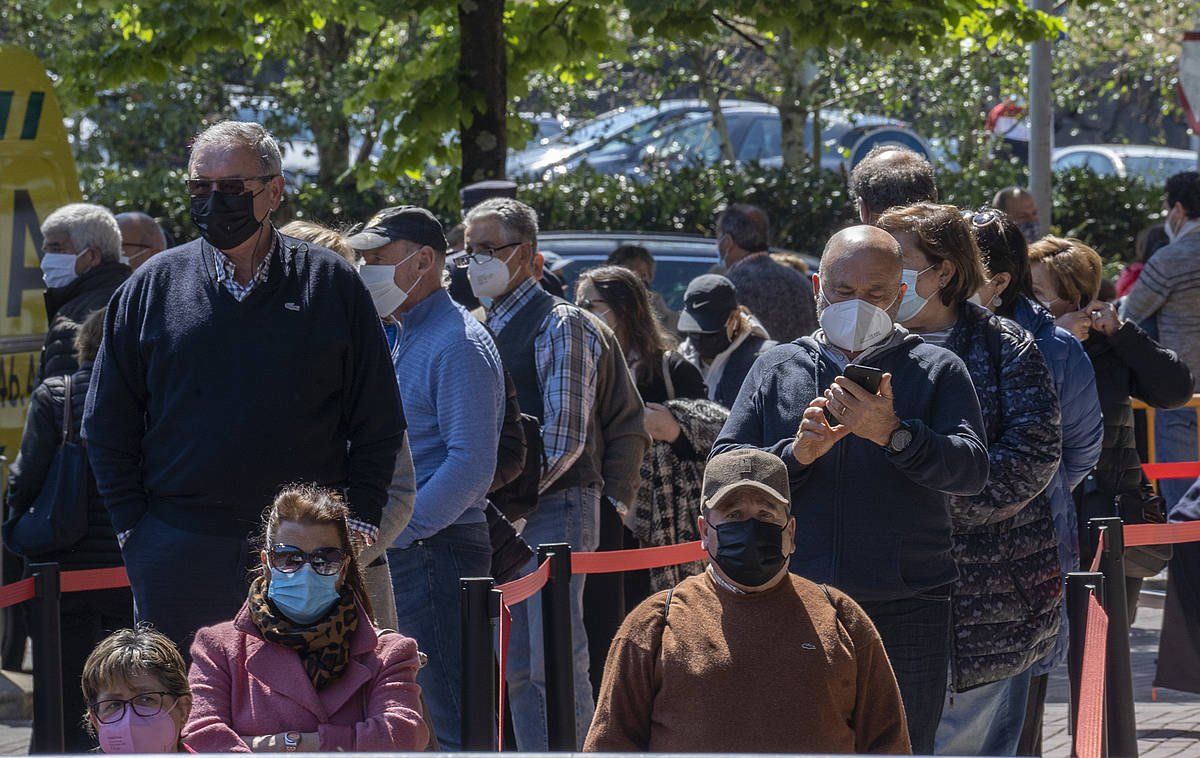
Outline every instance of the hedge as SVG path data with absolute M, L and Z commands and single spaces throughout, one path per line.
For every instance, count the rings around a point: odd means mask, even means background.
M 522 186 L 518 196 L 538 211 L 542 229 L 653 231 L 711 234 L 720 208 L 729 202 L 748 202 L 764 207 L 772 220 L 775 245 L 818 255 L 831 233 L 858 220 L 844 174 L 814 168 L 795 171 L 751 165 L 735 169 L 720 166 L 679 168 L 636 177 L 601 175 L 586 169 Z M 1109 261 L 1132 260 L 1138 230 L 1161 219 L 1162 190 L 1134 180 L 1104 177 L 1078 170 L 1055 178 L 1053 227 L 1057 233 L 1079 237 L 1093 246 Z M 405 180 L 393 185 L 379 185 L 363 190 L 343 187 L 331 193 L 314 184 L 292 188 L 276 220 L 305 217 L 342 229 L 367 219 L 378 208 L 402 203 L 428 206 L 449 227 L 462 218 L 455 195 L 441 180 L 434 184 Z M 87 198 L 118 211 L 138 209 L 150 212 L 181 240 L 193 237 L 181 170 L 169 170 L 150 175 L 80 167 Z M 990 168 L 938 174 L 942 201 L 972 209 L 988 203 L 996 190 L 1021 181 L 1019 167 L 997 162 Z

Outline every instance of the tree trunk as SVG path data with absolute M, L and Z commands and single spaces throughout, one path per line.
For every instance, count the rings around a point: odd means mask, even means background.
M 706 50 L 701 45 L 691 45 L 689 49 L 689 55 L 698 80 L 699 92 L 702 100 L 707 104 L 713 119 L 714 126 L 719 137 L 722 157 L 724 161 L 733 162 L 735 157 L 727 122 L 721 107 L 719 94 L 713 83 L 707 64 Z
M 504 178 L 506 157 L 507 68 L 503 18 L 505 0 L 460 0 L 458 8 L 460 32 L 460 55 L 458 76 L 462 117 L 460 126 L 462 151 L 461 180 L 463 185 L 485 180 Z
M 780 35 L 778 63 L 780 69 L 782 90 L 778 105 L 781 122 L 781 140 L 784 167 L 798 169 L 808 162 L 810 157 L 805 138 L 806 127 L 818 83 L 818 71 L 813 60 L 813 51 L 806 48 L 797 49 L 792 45 L 790 32 L 785 31 Z M 813 145 L 813 153 L 819 155 L 819 145 Z
M 350 134 L 349 121 L 342 111 L 343 96 L 330 77 L 325 84 L 325 77 L 315 76 L 311 82 L 313 86 L 311 104 L 304 115 L 312 132 L 319 164 L 317 182 L 323 189 L 332 190 L 345 181 L 350 165 Z M 310 68 L 320 71 L 343 64 L 355 42 L 353 35 L 341 24 L 329 23 L 322 31 L 310 33 L 305 50 Z

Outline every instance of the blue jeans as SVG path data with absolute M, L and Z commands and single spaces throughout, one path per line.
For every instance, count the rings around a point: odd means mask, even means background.
M 548 748 L 545 675 L 540 594 L 512 608 L 512 631 L 509 646 L 507 682 L 518 750 L 522 752 L 546 752 Z M 521 534 L 530 546 L 566 542 L 576 551 L 594 551 L 597 546 L 601 490 L 594 487 L 568 489 L 541 496 L 537 507 Z M 575 576 L 571 582 L 571 599 L 577 748 L 581 747 L 591 723 L 594 707 L 589 671 L 588 643 L 583 617 L 584 576 Z M 523 573 L 527 574 L 536 569 L 536 558 Z
M 1196 408 L 1183 408 L 1172 410 L 1158 410 L 1155 415 L 1155 430 L 1156 462 L 1193 461 L 1197 460 L 1197 425 Z M 1170 513 L 1195 480 L 1187 479 L 1164 479 L 1159 481 L 1159 490 L 1166 503 L 1166 508 Z
M 489 576 L 491 567 L 491 545 L 486 524 L 461 524 L 448 527 L 430 538 L 416 541 L 406 549 L 388 549 L 387 554 L 396 601 L 399 632 L 416 639 L 419 649 L 430 657 L 427 664 L 419 673 L 417 680 L 423 691 L 430 717 L 443 751 L 461 750 L 461 681 L 462 677 L 461 642 L 460 578 Z
M 1015 756 L 1025 720 L 1032 670 L 1027 670 L 1021 674 L 959 693 L 948 693 L 937 731 L 935 753 L 939 755 L 969 756 Z
M 933 751 L 934 737 L 941 715 L 947 684 L 951 616 L 949 595 L 922 595 L 901 600 L 860 603 L 879 633 L 900 689 L 914 755 L 930 755 Z

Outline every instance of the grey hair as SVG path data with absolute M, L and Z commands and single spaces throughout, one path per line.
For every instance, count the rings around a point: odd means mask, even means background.
M 121 246 L 122 240 L 119 226 L 115 217 L 108 209 L 98 205 L 83 203 L 73 203 L 58 208 L 45 218 L 41 226 L 41 232 L 43 236 L 60 231 L 65 232 L 74 247 L 76 254 L 89 247 L 97 249 L 103 262 L 115 262 L 119 260 L 122 250 Z
M 467 224 L 485 217 L 493 217 L 499 220 L 507 235 L 516 241 L 530 243 L 536 251 L 538 230 L 538 216 L 533 208 L 517 200 L 509 198 L 491 198 L 473 207 L 464 219 Z
M 277 142 L 264 126 L 258 123 L 226 120 L 209 127 L 194 138 L 189 161 L 189 174 L 194 166 L 196 158 L 205 148 L 216 147 L 252 150 L 260 161 L 263 175 L 281 175 L 282 155 Z

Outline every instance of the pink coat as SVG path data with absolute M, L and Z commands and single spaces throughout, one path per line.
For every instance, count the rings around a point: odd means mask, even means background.
M 318 692 L 306 674 L 297 651 L 264 640 L 244 605 L 234 620 L 198 631 L 192 649 L 193 662 L 189 676 L 195 702 L 184 735 L 188 745 L 202 753 L 250 751 L 242 737 L 254 737 L 292 731 L 320 733 L 320 751 L 362 751 L 395 752 L 424 750 L 428 739 L 427 727 L 419 714 L 418 655 L 415 641 L 396 633 L 378 634 L 371 624 L 361 622 L 351 641 L 351 659 L 343 675 Z

